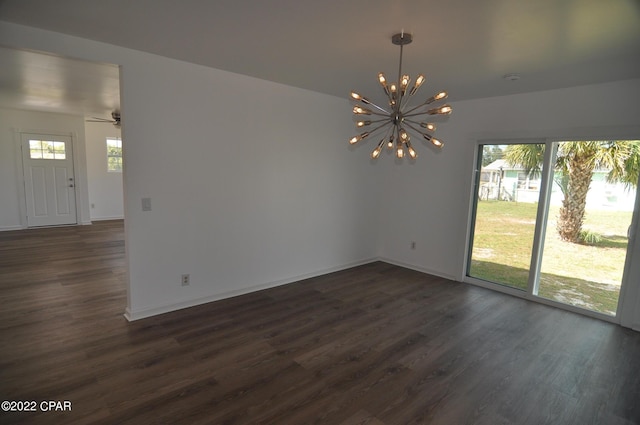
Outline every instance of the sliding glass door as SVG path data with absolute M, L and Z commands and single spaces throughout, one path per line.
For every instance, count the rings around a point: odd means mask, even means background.
M 640 166 L 640 141 L 571 141 L 567 142 L 490 144 L 480 146 L 477 165 L 473 215 L 467 265 L 467 277 L 474 281 L 500 285 L 512 291 L 608 316 L 616 315 L 626 256 L 628 232 L 632 217 Z
M 527 290 L 529 278 L 537 210 L 540 194 L 540 180 L 542 164 L 528 173 L 520 164 L 511 165 L 506 158 L 506 151 L 516 149 L 529 149 L 542 157 L 544 150 L 544 144 L 514 144 L 512 145 L 485 145 L 481 147 L 477 165 L 476 184 L 474 233 L 468 272 L 469 276 L 522 290 Z

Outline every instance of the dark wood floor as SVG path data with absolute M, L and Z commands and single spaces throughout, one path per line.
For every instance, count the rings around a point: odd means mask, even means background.
M 0 233 L 0 392 L 2 400 L 30 401 L 72 401 L 72 412 L 0 412 L 0 423 L 80 424 L 421 424 L 631 424 L 640 422 L 640 334 L 618 326 L 489 291 L 378 262 L 272 289 L 129 323 L 122 316 L 126 302 L 122 222 L 116 221 L 78 227 Z

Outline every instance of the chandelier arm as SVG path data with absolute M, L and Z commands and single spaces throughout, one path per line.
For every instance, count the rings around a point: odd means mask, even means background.
M 410 101 L 415 93 L 415 90 L 412 94 L 410 90 L 409 93 L 402 96 L 401 100 L 399 103 L 399 110 L 401 110 L 404 108 L 408 107 Z M 413 111 L 417 109 L 423 105 L 419 105 L 406 112 L 409 112 Z
M 386 141 L 387 142 L 391 140 L 393 140 L 394 126 L 392 125 L 386 130 L 383 138 L 382 141 Z M 387 140 L 388 139 L 390 140 Z
M 435 115 L 433 114 L 429 114 L 428 110 L 423 112 L 421 112 L 410 114 L 406 114 L 408 113 L 403 114 L 403 117 L 413 117 L 423 115 Z M 412 111 L 407 111 L 410 112 Z M 438 115 L 437 113 L 436 115 Z
M 399 104 L 399 110 L 402 110 L 402 108 L 407 107 L 409 100 L 410 102 L 411 94 L 403 96 L 402 97 Z M 404 106 L 403 104 L 404 101 Z
M 407 126 L 416 129 L 409 124 L 413 124 L 419 126 L 420 126 L 420 122 L 412 120 L 407 119 L 406 118 L 404 122 L 407 123 Z M 422 131 L 421 129 L 420 131 Z
M 383 119 L 371 120 L 368 122 L 371 124 L 381 122 L 383 121 L 390 122 L 390 119 L 391 118 L 387 117 Z
M 392 124 L 386 132 L 384 138 L 386 139 L 390 137 L 393 137 L 394 130 L 394 126 Z
M 391 105 L 393 101 L 392 93 L 391 92 L 389 88 L 385 86 L 384 89 L 384 91 L 387 96 L 388 103 Z
M 369 131 L 369 134 L 371 134 L 384 127 L 387 125 L 392 123 L 391 119 L 387 120 L 378 126 L 374 128 Z M 381 119 L 380 121 L 382 121 Z
M 369 111 L 369 113 L 365 114 L 360 114 L 354 113 L 353 115 L 359 117 L 365 115 L 372 115 L 377 116 L 384 117 L 388 118 L 389 116 L 388 114 L 384 114 L 375 112 L 373 111 Z
M 413 107 L 405 112 L 405 115 L 414 111 L 426 105 L 428 105 L 428 102 L 424 102 Z M 409 93 L 406 97 L 406 101 L 403 107 L 406 108 L 410 105 L 409 104 L 415 93 L 413 94 Z
M 409 93 L 406 97 L 405 96 L 406 100 L 404 107 L 408 107 L 409 102 L 418 90 L 420 86 L 416 87 L 415 87 L 409 91 Z M 409 113 L 429 103 L 428 99 L 427 101 L 414 107 L 408 111 L 406 112 Z M 418 78 L 422 76 L 420 75 L 419 74 Z
M 421 112 L 416 114 L 408 115 L 406 114 L 409 114 L 414 111 L 424 106 L 429 104 L 428 102 L 424 102 L 424 103 L 418 105 L 405 112 L 404 116 L 414 116 L 422 114 L 427 114 L 427 112 Z
M 394 132 L 393 131 L 393 126 L 390 126 L 385 132 L 383 137 L 378 143 L 375 149 L 372 151 L 371 156 L 372 159 L 377 159 L 380 155 L 384 146 L 384 145 L 389 137 L 390 133 Z
M 369 101 L 368 105 L 372 106 L 387 115 L 391 114 L 390 113 L 390 112 L 374 103 Z
M 412 121 L 405 120 L 405 124 L 410 128 L 419 134 L 423 136 L 427 135 L 428 136 L 432 136 L 428 133 L 425 133 L 418 129 L 412 125 L 411 126 Z
M 388 102 L 391 106 L 393 103 L 393 97 L 391 92 L 389 90 L 384 91 L 386 92 L 388 100 Z

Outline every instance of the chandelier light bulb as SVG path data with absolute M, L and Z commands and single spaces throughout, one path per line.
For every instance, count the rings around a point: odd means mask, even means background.
M 400 86 L 401 90 L 401 94 L 403 97 L 406 93 L 406 90 L 408 86 L 410 81 L 410 77 L 407 75 L 403 75 L 401 79 Z
M 386 79 L 385 75 L 383 73 L 379 73 L 378 76 L 379 82 L 383 89 L 386 95 L 389 96 L 390 94 Z
M 427 78 L 422 74 L 418 74 L 412 86 L 410 76 L 402 73 L 402 59 L 403 47 L 412 42 L 412 34 L 402 32 L 392 37 L 392 44 L 400 46 L 400 60 L 397 80 L 393 83 L 389 83 L 384 73 L 380 72 L 378 76 L 378 81 L 387 96 L 388 106 L 384 107 L 378 105 L 355 91 L 351 91 L 351 99 L 358 103 L 352 108 L 355 115 L 374 115 L 379 118 L 372 120 L 356 120 L 356 126 L 360 128 L 376 123 L 373 128 L 350 139 L 350 144 L 354 144 L 379 131 L 385 131 L 386 135 L 380 141 L 371 153 L 371 158 L 376 159 L 380 157 L 385 144 L 390 150 L 395 148 L 395 156 L 400 159 L 405 158 L 405 151 L 412 160 L 418 157 L 417 152 L 410 143 L 411 137 L 407 130 L 417 133 L 434 146 L 440 148 L 444 143 L 419 129 L 424 128 L 431 132 L 436 131 L 436 124 L 424 121 L 424 115 L 448 115 L 452 113 L 452 107 L 447 104 L 427 109 L 426 105 L 446 99 L 448 95 L 446 91 L 441 91 L 416 106 L 409 107 L 412 97 L 425 82 Z M 372 109 L 362 106 L 369 105 Z
M 420 74 L 419 74 L 415 81 L 414 86 L 411 90 L 410 92 L 410 96 L 413 96 L 423 83 L 424 83 L 425 79 L 424 75 Z
M 452 110 L 451 106 L 447 105 L 444 106 L 440 108 L 440 112 L 443 114 L 449 114 L 453 111 Z
M 380 155 L 382 151 L 384 145 L 385 139 L 382 139 L 378 144 L 376 148 L 372 151 L 371 156 L 372 159 L 377 159 Z
M 424 104 L 430 104 L 437 101 L 446 99 L 448 96 L 447 92 L 444 92 L 444 91 L 432 96 L 426 100 Z
M 354 144 L 363 139 L 364 139 L 369 136 L 370 133 L 369 132 L 365 132 L 361 134 L 353 137 L 352 137 L 349 142 L 350 144 Z
M 366 98 L 355 92 L 351 92 L 351 97 L 356 100 L 363 102 L 365 104 L 370 104 L 371 102 Z
M 427 129 L 431 131 L 435 131 L 436 129 L 436 125 L 432 123 L 422 122 L 421 121 L 420 126 Z
M 392 84 L 390 87 L 391 97 L 390 95 L 390 100 L 389 102 L 390 106 L 395 107 L 397 100 L 397 88 L 395 84 Z
M 439 139 L 433 138 L 430 140 L 433 145 L 439 148 L 442 148 L 444 144 Z
M 447 105 L 443 105 L 443 106 L 437 108 L 433 108 L 428 110 L 427 113 L 431 115 L 446 115 L 451 114 L 452 110 L 451 106 Z
M 400 138 L 402 143 L 403 143 L 409 140 L 410 138 L 408 134 L 404 129 L 400 129 Z
M 407 148 L 409 155 L 412 159 L 416 159 L 417 158 L 417 154 L 410 142 L 407 142 Z
M 353 109 L 353 113 L 355 114 L 362 115 L 370 115 L 371 113 L 371 111 L 370 110 L 359 106 L 355 106 Z

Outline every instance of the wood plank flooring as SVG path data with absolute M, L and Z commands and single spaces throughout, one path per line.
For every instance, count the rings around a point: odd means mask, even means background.
M 125 265 L 122 221 L 111 221 L 85 226 L 0 233 L 0 399 L 39 402 L 49 400 L 72 402 L 71 412 L 0 412 L 1 424 L 371 424 L 592 424 L 625 425 L 640 423 L 640 334 L 611 324 L 520 299 L 379 262 L 275 288 L 130 323 L 122 315 L 126 304 Z

